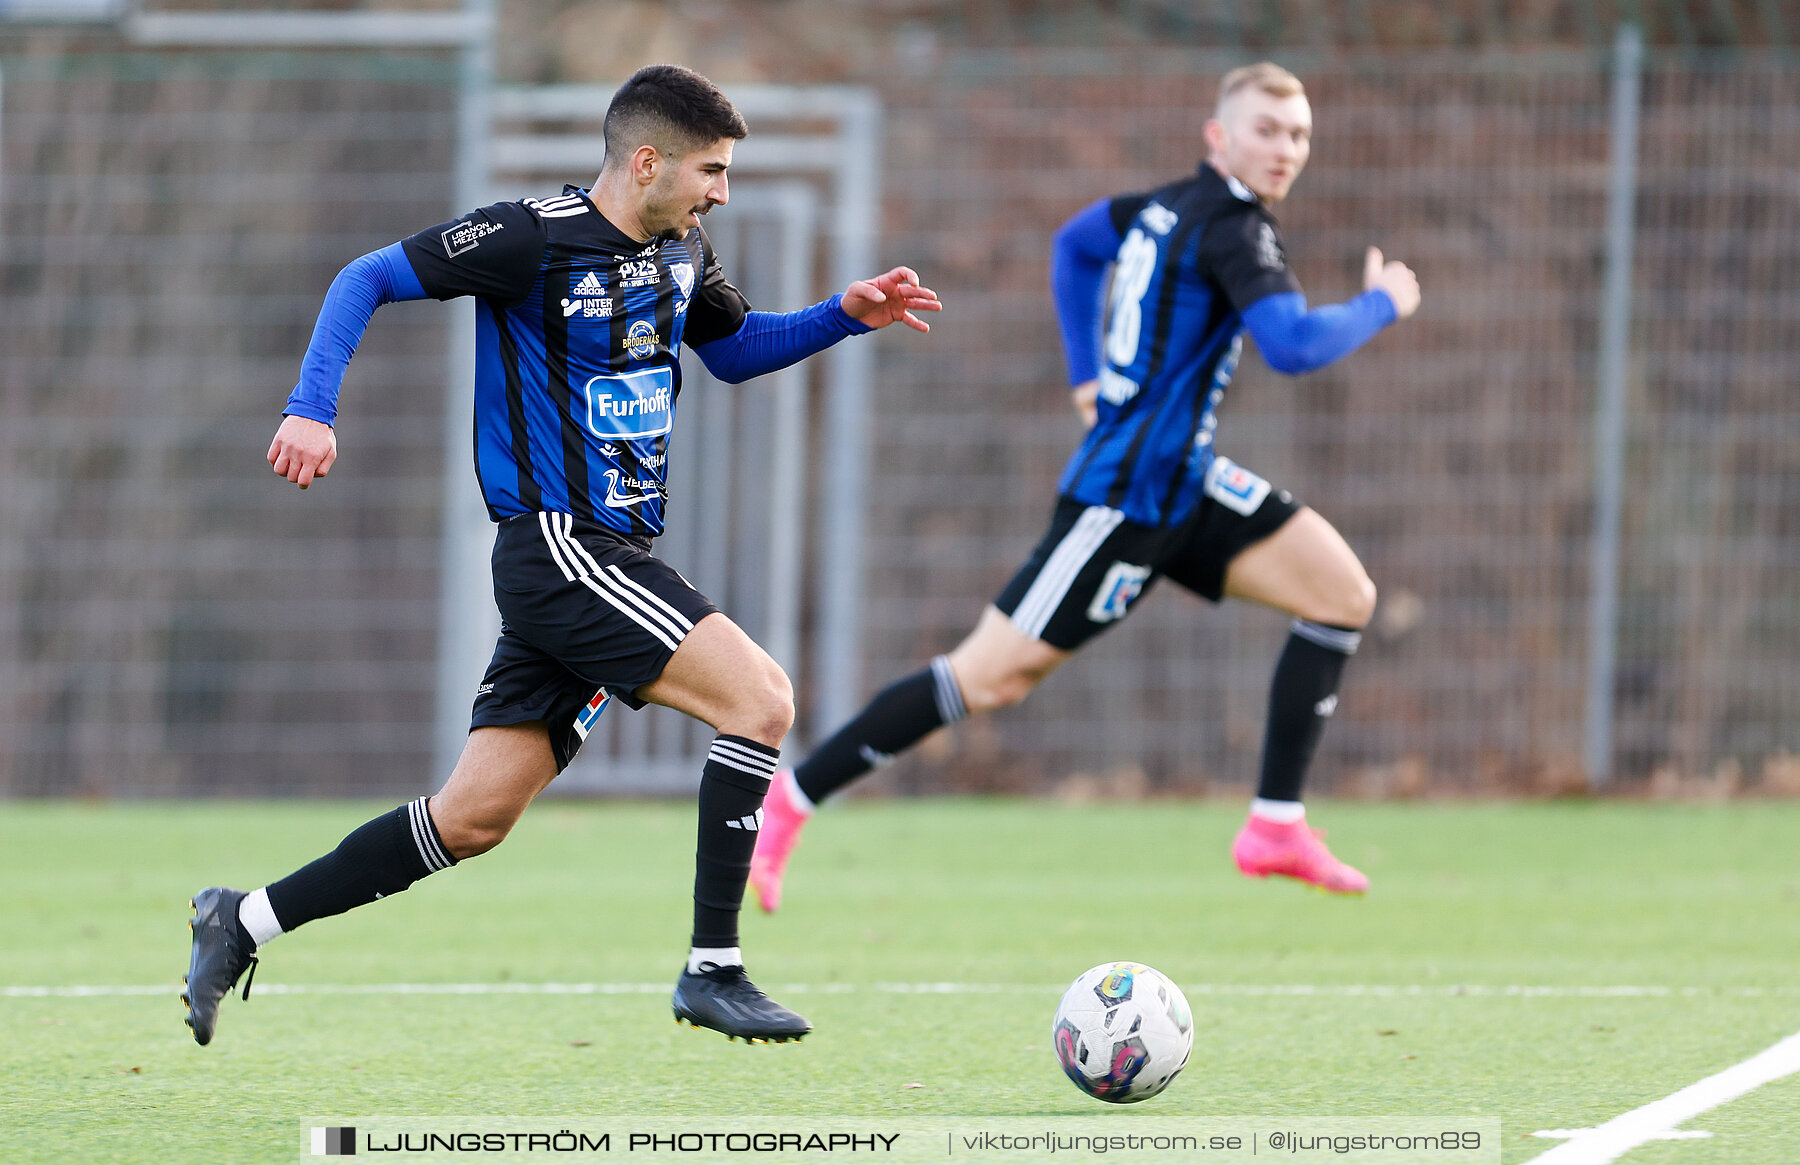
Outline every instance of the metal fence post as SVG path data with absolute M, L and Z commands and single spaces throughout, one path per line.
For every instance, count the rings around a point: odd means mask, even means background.
M 465 299 L 454 302 L 447 363 L 446 410 L 444 425 L 443 544 L 440 595 L 438 675 L 433 750 L 434 765 L 427 784 L 434 789 L 450 774 L 467 737 L 469 708 L 498 631 L 499 619 L 486 584 L 493 533 L 470 462 L 474 369 L 474 300 Z M 487 200 L 493 54 L 491 32 L 465 40 L 460 55 L 454 206 L 449 213 L 463 214 Z M 477 28 L 492 29 L 493 0 L 464 0 L 464 13 Z
M 1595 423 L 1595 514 L 1592 540 L 1588 667 L 1584 740 L 1584 766 L 1589 789 L 1600 789 L 1613 777 L 1613 696 L 1616 665 L 1621 521 L 1626 422 L 1625 394 L 1628 369 L 1634 215 L 1643 43 L 1638 26 L 1628 23 L 1619 26 L 1614 48 L 1611 114 L 1611 149 L 1605 271 L 1601 302 Z

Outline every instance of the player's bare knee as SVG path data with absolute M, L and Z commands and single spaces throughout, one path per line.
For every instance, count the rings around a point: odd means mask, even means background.
M 1013 669 L 986 676 L 959 679 L 965 708 L 971 712 L 993 710 L 1013 706 L 1023 701 L 1043 677 L 1023 669 Z
M 1373 616 L 1377 598 L 1376 588 L 1365 572 L 1358 569 L 1354 575 L 1293 612 L 1299 617 L 1326 625 L 1360 630 L 1368 624 Z
M 436 822 L 442 842 L 451 855 L 459 861 L 491 851 L 505 839 L 516 819 L 504 820 L 497 819 L 463 820 L 453 818 Z
M 771 662 L 758 677 L 751 691 L 747 693 L 741 713 L 743 727 L 739 730 L 751 738 L 770 745 L 779 745 L 791 728 L 795 718 L 795 704 L 791 683 L 783 670 Z
M 1355 582 L 1346 598 L 1346 619 L 1339 625 L 1357 629 L 1365 627 L 1373 617 L 1378 597 L 1375 585 L 1367 574 L 1359 571 Z

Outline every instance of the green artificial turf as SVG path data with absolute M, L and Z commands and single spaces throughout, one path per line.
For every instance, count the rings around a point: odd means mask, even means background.
M 693 845 L 692 803 L 540 803 L 499 850 L 350 915 L 317 923 L 266 948 L 250 1001 L 227 1000 L 213 1045 L 193 1045 L 176 998 L 187 957 L 187 897 L 205 884 L 260 885 L 333 847 L 344 833 L 386 806 L 370 803 L 0 804 L 0 987 L 167 987 L 161 995 L 0 995 L 0 1159 L 9 1162 L 251 1162 L 304 1160 L 306 1127 L 375 1117 L 657 1120 L 1103 1120 L 1125 1131 L 1161 1119 L 1264 1115 L 1294 1121 L 1415 1114 L 1499 1120 L 1505 1162 L 1525 1161 L 1558 1143 L 1526 1136 L 1537 1129 L 1590 1127 L 1734 1065 L 1800 1029 L 1800 804 L 1315 804 L 1338 852 L 1374 879 L 1366 898 L 1342 899 L 1237 875 L 1227 856 L 1240 805 L 1173 802 L 1096 807 L 1008 801 L 858 802 L 827 810 L 796 853 L 781 914 L 746 913 L 743 939 L 754 978 L 817 1025 L 804 1044 L 753 1048 L 675 1026 L 666 996 L 685 951 Z M 1198 1033 L 1191 1065 L 1165 1094 L 1132 1109 L 1101 1106 L 1070 1087 L 1049 1051 L 1048 1023 L 1062 986 L 1088 966 L 1121 958 L 1151 963 L 1188 990 Z M 1689 1121 L 1712 1138 L 1648 1143 L 1622 1159 L 1654 1165 L 1800 1160 L 1800 1075 L 1793 1075 Z M 519 984 L 520 994 L 290 993 L 299 989 L 394 984 Z M 541 994 L 544 983 L 579 985 L 586 994 Z

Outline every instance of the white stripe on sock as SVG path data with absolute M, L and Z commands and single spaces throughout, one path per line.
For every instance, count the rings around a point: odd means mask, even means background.
M 448 867 L 451 863 L 449 856 L 437 841 L 430 819 L 426 798 L 421 797 L 408 805 L 409 814 L 416 844 L 429 872 L 435 872 Z
M 947 656 L 941 655 L 933 658 L 930 664 L 934 682 L 934 693 L 940 717 L 945 725 L 957 723 L 966 717 L 966 709 L 954 671 Z
M 732 759 L 766 769 L 766 775 L 772 776 L 779 762 L 779 754 L 772 755 L 751 749 L 730 741 L 715 739 L 709 751 L 709 756 L 725 759 Z
M 1354 655 L 1360 645 L 1361 633 L 1301 619 L 1295 619 L 1290 626 L 1291 633 L 1325 648 L 1347 655 Z

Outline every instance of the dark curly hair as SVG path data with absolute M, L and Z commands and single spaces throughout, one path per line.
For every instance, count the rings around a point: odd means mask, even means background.
M 671 64 L 657 64 L 640 69 L 615 93 L 604 122 L 606 166 L 621 165 L 642 145 L 649 144 L 667 156 L 676 157 L 723 139 L 741 140 L 749 134 L 746 123 L 734 105 L 713 82 L 688 68 Z

